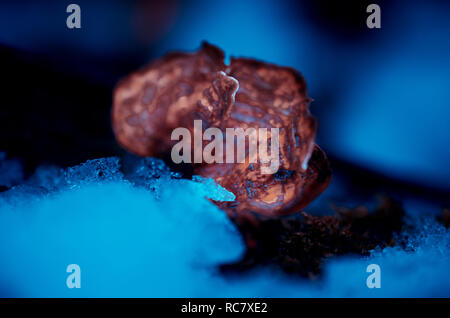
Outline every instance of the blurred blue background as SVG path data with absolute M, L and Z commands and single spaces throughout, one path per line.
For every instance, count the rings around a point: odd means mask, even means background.
M 367 29 L 366 22 L 368 1 L 277 1 L 273 0 L 221 1 L 77 1 L 81 8 L 81 29 L 67 29 L 66 24 L 66 7 L 71 1 L 3 1 L 0 5 L 0 28 L 1 60 L 8 80 L 2 89 L 4 97 L 0 118 L 1 129 L 0 147 L 11 156 L 21 158 L 30 172 L 43 161 L 63 165 L 76 164 L 86 159 L 120 153 L 114 141 L 109 124 L 110 97 L 114 85 L 121 77 L 170 50 L 196 50 L 204 39 L 221 47 L 228 56 L 247 56 L 297 68 L 306 76 L 310 95 L 314 100 L 311 111 L 319 120 L 318 144 L 322 146 L 338 168 L 342 163 L 361 168 L 355 172 L 368 171 L 387 179 L 446 193 L 450 192 L 450 129 L 448 123 L 450 116 L 450 22 L 448 18 L 450 3 L 442 1 L 377 1 L 381 8 L 381 29 Z

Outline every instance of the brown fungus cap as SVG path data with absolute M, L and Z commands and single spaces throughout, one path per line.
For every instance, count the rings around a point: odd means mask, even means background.
M 216 203 L 231 215 L 256 214 L 276 216 L 297 212 L 327 188 L 331 174 L 328 161 L 324 153 L 315 143 L 317 123 L 309 111 L 310 99 L 307 94 L 305 79 L 294 69 L 245 58 L 232 58 L 228 67 L 224 62 L 224 53 L 216 47 L 205 43 L 200 50 L 194 53 L 170 53 L 123 79 L 117 86 L 114 92 L 112 116 L 113 128 L 118 142 L 126 149 L 141 156 L 167 156 L 176 142 L 171 140 L 171 133 L 177 127 L 187 127 L 193 133 L 195 120 L 202 120 L 203 128 L 218 127 L 225 134 L 226 128 L 266 128 L 270 134 L 270 128 L 279 128 L 279 170 L 273 174 L 261 174 L 260 163 L 250 163 L 247 142 L 246 159 L 244 163 L 202 163 L 193 165 L 194 173 L 212 179 L 236 195 L 236 201 Z

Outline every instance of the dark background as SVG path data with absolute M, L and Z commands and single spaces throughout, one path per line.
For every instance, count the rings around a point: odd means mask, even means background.
M 278 64 L 292 66 L 303 72 L 309 86 L 309 94 L 314 100 L 310 110 L 319 120 L 318 144 L 328 153 L 336 177 L 341 176 L 355 193 L 398 190 L 434 200 L 448 206 L 450 189 L 450 84 L 450 4 L 442 1 L 376 1 L 381 8 L 381 29 L 368 29 L 366 25 L 366 6 L 373 1 L 215 1 L 211 0 L 171 1 L 75 1 L 81 8 L 81 29 L 67 29 L 66 24 L 68 1 L 3 1 L 0 5 L 0 58 L 2 75 L 0 117 L 0 150 L 5 151 L 8 157 L 20 159 L 24 166 L 24 177 L 31 175 L 36 167 L 43 164 L 52 164 L 64 167 L 78 164 L 88 159 L 125 154 L 115 142 L 110 125 L 111 92 L 120 78 L 170 50 L 196 50 L 204 39 L 221 47 L 227 55 L 253 57 Z

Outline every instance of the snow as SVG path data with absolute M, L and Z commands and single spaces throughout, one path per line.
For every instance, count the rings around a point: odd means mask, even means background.
M 240 234 L 224 213 L 209 200 L 234 201 L 234 195 L 216 184 L 213 180 L 196 177 L 191 180 L 182 179 L 180 175 L 172 172 L 159 159 L 129 157 L 122 161 L 116 157 L 91 160 L 72 168 L 41 167 L 27 180 L 0 194 L 0 296 L 7 297 L 283 297 L 404 297 L 450 296 L 450 277 L 447 273 L 450 263 L 450 232 L 432 219 L 411 214 L 406 248 L 397 247 L 373 252 L 370 257 L 351 256 L 332 259 L 327 264 L 323 278 L 316 281 L 294 278 L 269 267 L 231 276 L 223 276 L 218 269 L 219 265 L 239 260 L 246 250 Z M 366 266 L 373 263 L 381 265 L 381 289 L 369 289 L 366 285 Z M 66 285 L 68 264 L 78 264 L 81 269 L 81 288 L 69 289 Z M 1 175 L 0 180 L 21 180 L 20 174 L 14 177 Z

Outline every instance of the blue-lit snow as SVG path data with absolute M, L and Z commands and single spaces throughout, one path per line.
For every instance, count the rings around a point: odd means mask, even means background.
M 161 161 L 153 159 L 134 159 L 123 164 L 118 158 L 107 158 L 90 161 L 65 170 L 54 167 L 42 167 L 28 180 L 0 195 L 0 297 L 95 297 L 238 297 L 311 297 L 450 296 L 450 277 L 448 273 L 450 262 L 450 236 L 448 230 L 434 221 L 434 217 L 422 217 L 423 213 L 414 210 L 417 205 L 411 203 L 411 229 L 401 235 L 408 235 L 408 244 L 405 249 L 398 247 L 373 252 L 372 256 L 364 258 L 353 256 L 332 259 L 327 264 L 323 278 L 313 281 L 294 278 L 269 267 L 230 277 L 222 276 L 218 270 L 218 265 L 236 261 L 244 254 L 245 248 L 239 233 L 223 212 L 205 197 L 215 200 L 233 200 L 235 196 L 209 180 L 196 177 L 192 181 L 183 179 L 171 172 Z M 381 266 L 381 289 L 366 288 L 366 266 L 372 262 Z M 69 289 L 66 285 L 66 266 L 77 263 L 81 269 L 81 289 Z M 14 180 L 10 174 L 1 174 L 0 181 Z

